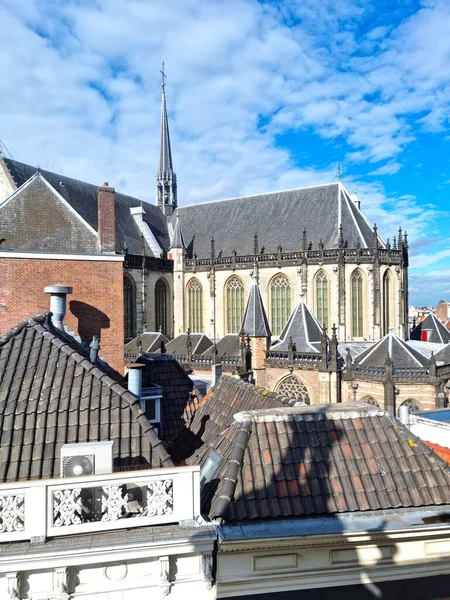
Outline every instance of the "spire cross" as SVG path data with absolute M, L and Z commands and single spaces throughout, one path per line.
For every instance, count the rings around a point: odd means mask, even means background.
M 165 84 L 165 80 L 166 78 L 164 66 L 164 61 L 162 61 L 162 70 L 161 68 L 160 72 L 162 76 L 162 88 L 164 91 Z

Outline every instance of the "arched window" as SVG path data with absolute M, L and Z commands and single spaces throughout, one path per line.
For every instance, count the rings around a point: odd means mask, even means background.
M 379 408 L 380 406 L 372 396 L 368 395 L 360 399 L 358 402 L 367 404 L 378 407 Z
M 187 291 L 188 289 L 188 326 L 191 332 L 196 333 L 203 333 L 203 289 L 201 283 L 197 278 L 194 278 L 189 281 Z
M 315 280 L 316 302 L 316 312 L 317 318 L 323 327 L 326 328 L 328 327 L 328 312 L 329 308 L 328 295 L 328 280 L 327 276 L 323 270 L 320 270 L 317 274 Z
M 226 334 L 235 334 L 240 332 L 245 308 L 245 292 L 244 285 L 241 279 L 236 276 L 232 276 L 227 280 L 225 287 L 226 315 Z
M 402 406 L 408 406 L 410 412 L 413 413 L 419 412 L 424 410 L 422 405 L 416 400 L 412 398 L 409 398 L 401 404 L 398 408 L 398 413 L 399 415 L 401 405 Z
M 306 404 L 310 404 L 310 399 L 308 391 L 304 383 L 297 377 L 293 375 L 289 375 L 280 381 L 276 388 L 276 392 L 280 395 L 295 399 Z
M 359 338 L 363 337 L 363 277 L 360 270 L 356 268 L 351 277 L 351 296 L 352 300 L 351 304 L 352 312 L 352 334 L 354 338 Z
M 392 278 L 390 272 L 387 270 L 384 275 L 383 280 L 383 335 L 385 335 L 389 332 L 389 328 L 392 326 L 392 322 L 393 312 L 391 304 L 393 300 L 392 287 Z
M 280 335 L 291 313 L 291 286 L 290 281 L 285 275 L 281 274 L 273 278 L 270 284 L 270 296 L 271 318 L 271 328 L 273 335 L 277 336 Z
M 133 339 L 136 335 L 136 296 L 135 283 L 131 276 L 124 272 L 124 281 L 123 285 L 124 295 L 124 333 L 125 339 Z
M 168 287 L 166 282 L 162 277 L 156 282 L 155 289 L 155 325 L 156 329 L 167 335 L 168 333 Z

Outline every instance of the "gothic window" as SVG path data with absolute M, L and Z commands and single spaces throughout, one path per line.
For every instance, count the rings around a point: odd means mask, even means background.
M 356 268 L 351 277 L 351 295 L 352 301 L 351 305 L 352 311 L 352 334 L 354 338 L 359 338 L 363 337 L 363 277 L 360 270 Z
M 124 273 L 124 331 L 125 339 L 133 339 L 136 335 L 136 293 L 134 280 L 126 273 Z
M 368 404 L 373 406 L 380 407 L 380 406 L 372 396 L 368 395 L 366 395 L 357 402 Z
M 244 285 L 241 279 L 237 276 L 231 276 L 228 280 L 225 287 L 226 315 L 226 333 L 231 334 L 239 333 L 242 325 L 245 307 L 245 292 Z
M 188 326 L 190 331 L 194 333 L 203 333 L 203 289 L 201 283 L 197 278 L 192 278 L 188 284 Z
M 163 278 L 160 278 L 155 285 L 155 326 L 157 330 L 167 335 L 168 333 L 168 288 L 167 284 Z
M 328 295 L 328 279 L 324 271 L 322 270 L 317 273 L 315 280 L 316 296 L 316 311 L 317 317 L 319 321 L 324 328 L 328 328 L 328 312 L 329 308 Z
M 416 400 L 412 398 L 409 398 L 400 405 L 398 409 L 398 413 L 399 415 L 400 407 L 403 406 L 408 406 L 410 412 L 413 413 L 419 412 L 424 410 L 422 405 Z
M 297 377 L 293 375 L 290 375 L 281 380 L 281 382 L 277 385 L 276 392 L 280 395 L 295 399 L 306 404 L 310 404 L 310 399 L 308 391 L 304 383 Z
M 281 274 L 273 278 L 270 284 L 270 296 L 271 318 L 271 329 L 274 336 L 280 335 L 291 314 L 291 286 L 290 281 L 285 275 Z
M 389 329 L 392 325 L 392 319 L 393 315 L 392 304 L 393 299 L 392 288 L 392 278 L 390 272 L 386 271 L 383 278 L 383 335 L 386 335 L 389 331 Z

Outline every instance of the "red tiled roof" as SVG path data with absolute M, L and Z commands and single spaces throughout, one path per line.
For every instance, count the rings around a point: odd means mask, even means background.
M 448 463 L 450 463 L 450 448 L 441 446 L 442 445 L 432 443 L 432 442 L 427 441 L 423 440 L 426 445 L 434 450 L 436 454 L 446 461 Z
M 259 410 L 240 413 L 226 429 L 212 441 L 203 445 L 194 457 L 202 467 L 214 456 L 219 458 L 217 471 L 212 479 L 202 490 L 202 510 L 212 518 L 231 520 L 275 518 L 450 504 L 450 470 L 448 464 L 388 413 L 379 409 L 350 403 L 336 405 L 323 405 Z

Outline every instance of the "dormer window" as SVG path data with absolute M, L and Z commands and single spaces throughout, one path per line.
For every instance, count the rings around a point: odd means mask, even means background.
M 140 399 L 140 407 L 145 413 L 149 421 L 156 430 L 157 434 L 160 438 L 162 429 L 161 424 L 161 403 L 163 395 L 163 387 L 156 385 L 152 385 L 148 387 L 142 388 L 142 393 Z

